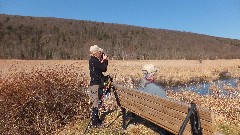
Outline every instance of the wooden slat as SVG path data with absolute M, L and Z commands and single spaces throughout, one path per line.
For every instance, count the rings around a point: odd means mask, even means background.
M 153 115 L 148 113 L 144 110 L 141 110 L 143 109 L 136 106 L 134 105 L 136 104 L 124 102 L 122 104 L 123 106 L 128 108 L 128 110 L 129 110 L 146 119 L 158 125 L 171 132 L 175 134 L 177 133 L 180 128 L 174 124 L 170 123 L 166 121 L 163 121 L 157 117 Z M 188 134 L 190 135 L 190 131 Z M 187 132 L 187 131 L 188 130 L 184 131 Z
M 167 120 L 173 121 L 171 122 L 178 124 L 176 125 L 181 125 L 184 119 L 183 120 L 177 119 L 179 118 L 173 117 L 171 116 L 166 113 L 164 113 L 155 109 L 155 108 L 150 107 L 145 105 L 146 104 L 141 103 L 141 101 L 137 101 L 134 99 L 130 100 L 132 99 L 128 99 L 124 97 L 121 97 L 124 102 L 129 103 L 134 102 L 136 106 L 141 107 L 145 107 L 146 111 L 150 111 L 150 113 L 156 113 L 154 114 L 159 115 L 160 118 L 163 117 L 162 119 Z M 171 111 L 171 109 L 167 110 L 170 111 Z M 174 120 L 169 120 L 172 119 Z
M 159 101 L 156 100 L 161 98 L 157 97 L 151 97 L 151 98 L 144 95 L 146 93 L 139 93 L 138 95 L 134 95 L 130 93 L 129 92 L 129 91 L 118 90 L 118 93 L 120 94 L 119 92 L 126 93 L 127 95 L 131 95 L 137 97 L 148 100 L 149 101 L 153 102 L 159 105 L 160 106 L 164 106 L 168 108 L 172 108 L 172 109 L 177 111 L 180 112 L 186 113 L 188 112 L 188 108 L 186 109 L 185 107 L 184 111 L 182 107 L 181 111 L 178 107 L 176 110 L 176 107 L 174 107 L 179 105 L 178 102 L 173 102 L 169 100 L 169 104 L 165 104 L 165 105 L 160 102 L 162 101 L 157 102 Z M 200 112 L 202 112 L 200 108 L 199 110 L 198 110 L 200 114 L 199 113 L 201 120 L 202 120 L 210 122 L 212 122 L 213 117 L 212 113 L 213 114 L 212 112 L 208 112 L 208 115 L 206 112 L 202 113 Z M 163 99 L 161 99 L 161 100 L 165 100 Z
M 159 106 L 153 105 L 154 104 L 148 101 L 144 101 L 136 97 L 132 97 L 129 95 L 122 95 L 122 93 L 118 96 L 124 101 L 122 102 L 131 103 L 131 102 L 135 103 L 135 105 L 139 107 L 139 106 L 143 106 L 146 108 L 144 109 L 148 111 L 151 110 L 149 111 L 158 117 L 156 118 L 160 118 L 164 121 L 168 121 L 173 123 L 177 125 L 182 125 L 183 122 L 186 117 L 187 114 L 182 114 L 184 113 L 178 112 L 176 111 L 165 107 L 161 107 L 159 110 Z M 207 130 L 210 131 L 212 130 L 212 123 L 205 122 L 201 122 L 201 124 L 202 128 Z M 176 115 L 182 115 L 182 117 L 180 120 L 179 117 Z M 189 124 L 189 128 L 190 130 L 190 126 Z M 163 109 L 164 111 L 164 112 L 162 111 Z M 158 109 L 156 109 L 157 107 Z M 126 107 L 127 109 L 127 106 Z M 174 114 L 175 113 L 177 114 Z M 173 115 L 170 115 L 171 114 Z
M 173 101 L 169 99 L 163 99 L 156 96 L 145 93 L 144 92 L 135 90 L 120 86 L 115 84 L 116 91 L 119 97 L 122 106 L 127 109 L 137 114 L 166 129 L 175 134 L 178 132 L 188 112 L 189 104 L 184 103 L 176 101 Z M 213 123 L 214 116 L 212 112 L 207 109 L 203 108 L 199 108 L 197 107 L 198 112 L 200 116 L 200 118 L 203 134 L 208 134 L 206 135 L 214 134 Z M 189 121 L 186 127 L 184 134 L 190 134 L 191 127 L 189 123 Z
M 155 103 L 160 104 L 164 106 L 166 106 L 175 110 L 177 110 L 186 113 L 186 110 L 191 106 L 188 104 L 176 101 L 173 101 L 169 99 L 163 99 L 153 95 L 147 94 L 141 91 L 137 91 L 133 89 L 130 89 L 125 87 L 121 87 L 118 85 L 117 93 L 121 91 L 134 96 L 140 97 Z M 201 108 L 199 111 L 200 118 L 206 121 L 212 122 L 213 113 L 212 113 L 208 110 Z
M 163 106 L 160 104 L 153 102 L 150 101 L 142 98 L 141 97 L 137 97 L 139 100 L 143 100 L 142 102 L 144 103 L 145 101 L 145 105 L 148 105 L 149 107 L 156 108 L 156 110 L 161 111 L 166 113 L 170 113 L 168 114 L 174 117 L 176 117 L 182 120 L 183 118 L 184 120 L 185 116 L 186 113 L 181 112 L 177 110 L 175 110 L 165 106 Z M 133 96 L 129 94 L 122 92 L 117 93 L 122 96 L 128 98 L 132 98 L 136 96 Z M 172 112 L 169 112 L 169 108 L 171 111 Z M 149 104 L 146 104 L 147 103 Z
M 144 110 L 147 114 L 152 115 L 156 116 L 155 117 L 155 119 L 160 119 L 162 121 L 170 123 L 173 125 L 174 125 L 178 126 L 179 130 L 181 125 L 182 125 L 183 121 L 182 121 L 178 119 L 167 115 L 163 113 L 148 107 L 149 106 L 145 106 L 137 102 L 132 102 L 135 100 L 133 99 L 134 100 L 123 98 L 125 97 L 121 97 L 121 99 L 125 102 L 123 103 L 129 104 L 134 103 L 134 105 L 136 108 Z M 190 132 L 190 125 L 188 122 L 187 128 Z M 127 109 L 130 105 L 127 107 L 126 107 Z
M 124 101 L 130 99 L 135 100 L 131 102 L 134 102 L 139 103 L 145 106 L 149 106 L 148 107 L 153 109 L 161 113 L 166 114 L 171 117 L 175 118 L 181 121 L 183 121 L 185 119 L 186 115 L 185 113 L 182 113 L 175 110 L 173 110 L 169 108 L 162 106 L 158 106 L 158 105 L 151 102 L 139 99 L 140 98 L 133 97 L 130 95 L 125 95 L 121 93 L 121 95 L 119 92 L 119 96 L 122 98 L 125 98 L 123 99 Z
M 171 108 L 177 110 L 184 112 L 186 112 L 186 111 L 190 106 L 191 105 L 185 103 L 169 100 L 171 99 L 163 99 L 153 95 L 147 94 L 141 91 L 137 91 L 133 89 L 129 90 L 131 89 L 125 89 L 123 90 L 122 88 L 123 91 L 127 93 L 135 96 L 144 98 L 153 102 L 166 106 Z M 203 107 L 200 111 L 199 109 L 199 114 L 201 118 L 207 121 L 212 121 L 212 115 L 209 110 L 203 109 Z
M 168 116 L 175 118 L 173 119 L 178 119 L 178 121 L 182 121 L 183 122 L 186 117 L 187 113 L 187 110 L 186 113 L 179 112 L 170 108 L 156 104 L 147 100 L 145 100 L 141 98 L 132 96 L 132 95 L 124 93 L 125 92 L 119 92 L 119 95 L 126 98 L 132 99 L 137 98 L 134 102 L 138 102 L 145 106 L 147 106 L 151 108 L 156 110 L 163 115 L 163 114 L 168 115 L 165 117 L 170 117 Z M 202 127 L 211 131 L 213 129 L 208 129 L 212 127 L 212 123 L 207 121 L 201 120 L 201 123 Z
M 125 102 L 121 105 L 123 105 L 123 107 L 127 107 L 127 109 L 144 118 L 148 120 L 165 129 L 172 133 L 177 134 L 180 129 L 180 128 L 173 125 L 172 124 L 165 121 L 161 121 L 157 118 L 153 116 L 147 114 L 143 114 L 146 112 L 142 110 L 141 110 L 134 105 L 136 104 L 129 105 L 129 104 Z M 203 134 L 204 135 L 212 135 L 215 134 L 211 131 L 207 131 L 204 129 L 202 130 Z M 191 135 L 191 132 L 188 130 L 184 130 L 184 135 Z M 158 120 L 160 121 L 157 121 Z
M 137 91 L 133 89 L 125 88 L 127 87 L 123 87 L 117 86 L 119 87 L 115 87 L 117 88 L 117 93 L 119 90 L 132 95 L 139 97 L 146 98 L 146 100 L 148 100 L 152 102 L 160 103 L 164 106 L 168 106 L 173 108 L 174 109 L 184 112 L 188 109 L 188 105 L 187 107 L 188 104 L 182 105 L 183 104 L 179 102 L 179 104 L 175 104 L 175 103 L 171 101 L 169 103 L 168 99 L 162 99 L 156 96 L 147 94 L 141 91 Z

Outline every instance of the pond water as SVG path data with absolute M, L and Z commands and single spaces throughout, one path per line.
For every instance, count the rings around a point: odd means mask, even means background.
M 239 78 L 235 79 L 230 79 L 218 80 L 210 82 L 193 83 L 184 85 L 182 86 L 169 86 L 165 88 L 170 89 L 174 91 L 192 91 L 197 93 L 201 95 L 210 95 L 216 93 L 216 91 L 211 90 L 213 89 L 217 89 L 218 94 L 223 96 L 226 95 L 237 96 L 240 92 L 239 88 L 238 91 L 234 90 L 235 91 L 228 90 L 231 89 L 236 89 L 240 84 Z

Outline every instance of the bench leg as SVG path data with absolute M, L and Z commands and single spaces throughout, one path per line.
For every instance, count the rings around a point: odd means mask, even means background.
M 122 128 L 125 129 L 126 129 L 126 109 L 125 108 L 121 108 L 122 110 L 122 121 L 123 119 Z
M 178 133 L 178 135 L 182 135 L 184 131 L 188 121 L 190 120 L 191 130 L 192 134 L 195 135 L 202 135 L 202 130 L 199 116 L 196 108 L 196 104 L 192 103 L 191 104 L 191 108 L 189 108 L 188 113 Z
M 192 115 L 190 117 L 190 121 L 192 133 L 195 135 L 202 135 L 202 130 L 199 116 L 196 108 L 196 104 L 192 103 L 191 102 L 191 106 L 195 109 L 192 110 Z

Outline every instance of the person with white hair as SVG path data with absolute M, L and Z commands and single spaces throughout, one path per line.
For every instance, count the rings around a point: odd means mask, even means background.
M 157 68 L 152 64 L 144 64 L 142 68 L 143 77 L 141 81 L 140 87 L 136 90 L 142 91 L 149 94 L 161 97 L 162 98 L 167 98 L 166 92 L 165 91 L 163 87 L 159 85 L 157 85 L 153 82 L 156 80 L 157 76 Z M 131 119 L 135 119 L 137 115 L 133 112 L 129 112 L 127 117 Z M 169 132 L 162 128 L 160 128 L 160 133 L 165 135 L 166 134 L 170 133 Z
M 91 80 L 90 81 L 90 101 L 92 105 L 92 125 L 93 127 L 97 127 L 98 125 L 102 124 L 102 120 L 99 119 L 99 116 L 98 111 L 99 111 L 98 107 L 100 94 L 99 94 L 101 91 L 103 86 L 103 82 L 102 81 L 104 76 L 103 73 L 107 71 L 108 61 L 108 56 L 105 54 L 103 54 L 103 49 L 101 49 L 98 45 L 95 45 L 91 46 L 89 51 L 90 51 L 89 67 Z
M 140 90 L 151 94 L 154 95 L 158 96 L 162 98 L 167 98 L 166 92 L 165 91 L 163 87 L 159 85 L 157 85 L 153 82 L 156 80 L 157 74 L 157 68 L 152 64 L 145 64 L 142 68 L 143 76 L 142 80 L 141 85 L 138 90 Z

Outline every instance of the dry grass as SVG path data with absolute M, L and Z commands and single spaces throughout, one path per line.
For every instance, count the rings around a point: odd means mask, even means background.
M 144 64 L 149 63 L 154 64 L 159 69 L 158 76 L 158 80 L 161 80 L 163 82 L 170 82 L 175 83 L 180 82 L 184 83 L 193 81 L 204 80 L 208 81 L 217 79 L 219 76 L 219 74 L 225 71 L 230 73 L 233 78 L 240 77 L 240 60 L 236 59 L 237 60 L 205 60 L 201 63 L 196 60 L 150 60 L 128 61 L 119 61 L 113 60 L 109 61 L 108 72 L 107 70 L 106 74 L 114 75 L 117 79 L 122 81 L 129 77 L 138 79 L 142 77 L 141 68 Z M 44 69 L 54 68 L 56 66 L 61 67 L 59 66 L 64 66 L 77 68 L 86 74 L 86 77 L 89 77 L 88 61 L 84 60 L 82 61 L 68 60 L 55 60 L 43 61 L 39 60 L 35 61 L 35 60 L 31 61 L 17 60 L 0 60 L 1 69 L 0 72 L 1 75 L 22 71 L 27 72 L 31 72 L 31 71 L 39 68 L 43 70 Z
M 88 97 L 85 93 L 87 84 L 83 77 L 84 73 L 80 72 L 76 73 L 77 69 L 75 71 L 73 66 L 67 67 L 56 65 L 55 68 L 41 69 L 38 68 L 29 70 L 26 72 L 22 70 L 17 72 L 12 70 L 14 73 L 9 72 L 9 74 L 1 75 L 0 82 L 0 93 L 2 97 L 0 112 L 0 134 L 52 134 L 56 132 L 56 130 L 75 120 L 82 120 L 88 118 L 90 114 L 89 106 L 88 101 Z
M 170 85 L 178 84 L 182 84 L 194 81 L 204 81 L 202 80 L 209 81 L 214 80 L 219 78 L 219 74 L 225 71 L 229 72 L 230 73 L 232 77 L 237 78 L 235 77 L 240 77 L 240 60 L 205 60 L 201 63 L 198 62 L 200 61 L 192 60 L 148 60 L 144 61 L 114 61 L 110 62 L 109 71 L 109 73 L 113 74 L 121 78 L 120 75 L 123 78 L 131 77 L 132 78 L 138 79 L 142 77 L 141 68 L 143 64 L 149 63 L 153 64 L 159 69 L 158 76 L 158 82 Z
M 0 118 L 1 122 L 0 127 L 0 133 L 17 134 L 54 134 L 52 133 L 80 134 L 79 129 L 84 128 L 89 116 L 89 111 L 88 98 L 85 94 L 88 85 L 89 79 L 88 61 L 76 61 L 72 60 L 64 61 L 59 60 L 41 61 L 7 60 L 0 60 L 1 69 L 0 70 Z M 141 66 L 147 63 L 154 64 L 159 69 L 157 82 L 162 84 L 173 85 L 189 83 L 196 81 L 210 81 L 218 79 L 222 73 L 227 72 L 231 77 L 240 78 L 240 60 L 204 60 L 201 62 L 194 60 L 153 60 L 149 61 L 110 61 L 107 73 L 114 77 L 114 81 L 117 81 L 129 87 L 135 87 L 141 78 Z M 167 96 L 185 102 L 189 102 L 195 99 L 198 105 L 206 107 L 214 111 L 216 115 L 216 121 L 218 130 L 228 134 L 240 134 L 240 105 L 239 96 L 234 98 L 222 97 L 218 95 L 206 96 L 201 96 L 197 94 L 189 92 L 179 92 L 177 93 L 169 91 Z M 114 124 L 105 130 L 93 131 L 98 134 L 100 133 L 115 134 L 132 134 L 139 131 L 142 125 L 138 125 L 134 128 L 129 129 L 127 132 L 117 131 L 120 123 L 119 117 Z M 110 122 L 119 115 L 117 110 L 110 115 L 107 115 L 106 122 Z M 152 134 L 154 133 L 147 128 L 140 131 Z M 232 91 L 240 91 L 239 85 L 237 88 L 226 88 Z M 217 87 L 212 86 L 212 90 L 218 91 Z

